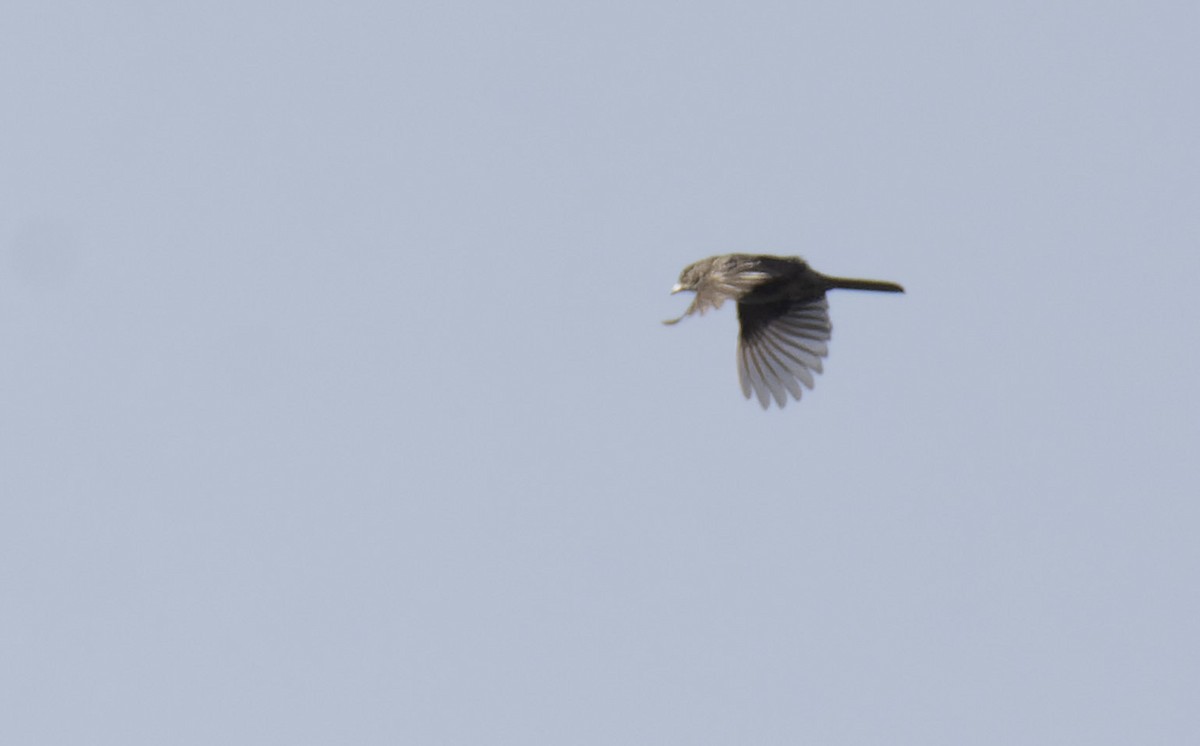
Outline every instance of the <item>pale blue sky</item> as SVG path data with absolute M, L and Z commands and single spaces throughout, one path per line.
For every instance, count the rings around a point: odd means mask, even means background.
M 0 742 L 19 744 L 1066 744 L 1192 743 L 1200 739 L 1200 350 L 1200 98 L 1200 6 L 1183 2 L 987 2 L 149 4 L 17 2 L 0 25 L 0 569 Z M 832 294 L 833 339 L 825 373 L 800 404 L 765 413 L 737 387 L 733 308 L 663 328 L 688 302 L 667 294 L 684 264 L 730 250 L 804 255 L 821 272 L 903 282 L 907 295 Z

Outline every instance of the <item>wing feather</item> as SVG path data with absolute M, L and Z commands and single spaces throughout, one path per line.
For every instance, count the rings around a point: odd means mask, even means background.
M 753 394 L 764 409 L 769 407 L 772 400 L 782 408 L 790 397 L 800 400 L 804 388 L 812 389 L 815 384 L 814 374 L 823 372 L 822 358 L 828 355 L 828 343 L 832 330 L 828 312 L 828 301 L 823 297 L 805 302 L 783 301 L 758 304 L 740 303 L 738 307 L 741 326 L 738 349 L 738 372 L 743 394 L 749 399 Z

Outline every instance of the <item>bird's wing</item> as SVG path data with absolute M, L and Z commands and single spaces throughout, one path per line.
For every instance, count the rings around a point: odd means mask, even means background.
M 827 299 L 821 297 L 807 302 L 781 300 L 773 303 L 739 303 L 738 310 L 741 327 L 737 354 L 739 377 L 744 395 L 749 398 L 754 394 L 764 409 L 769 407 L 772 397 L 780 407 L 785 406 L 789 393 L 798 401 L 802 393 L 801 383 L 810 389 L 814 386 L 813 374 L 822 372 L 822 358 L 827 356 L 832 327 L 829 319 Z

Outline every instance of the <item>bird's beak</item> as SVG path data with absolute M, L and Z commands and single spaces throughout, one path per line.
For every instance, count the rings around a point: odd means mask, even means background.
M 680 284 L 676 283 L 671 290 L 671 294 L 676 294 L 686 289 Z

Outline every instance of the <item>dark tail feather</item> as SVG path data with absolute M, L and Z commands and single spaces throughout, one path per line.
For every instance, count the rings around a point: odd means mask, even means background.
M 899 293 L 904 293 L 903 287 L 898 284 L 884 281 L 831 277 L 825 276 L 824 280 L 828 283 L 829 288 L 847 289 Z

